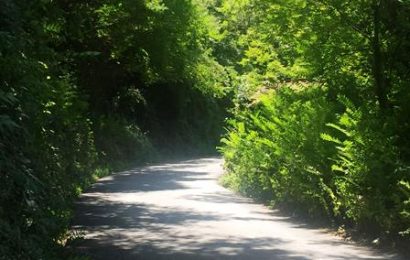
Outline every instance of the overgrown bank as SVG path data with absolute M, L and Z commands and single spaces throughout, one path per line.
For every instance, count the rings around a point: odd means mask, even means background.
M 210 152 L 218 141 L 224 115 L 223 101 L 225 71 L 206 51 L 211 26 L 200 10 L 204 7 L 192 1 L 75 1 L 25 1 L 5 0 L 0 2 L 0 238 L 0 259 L 60 259 L 58 252 L 65 242 L 73 199 L 97 177 L 107 174 L 112 170 L 145 162 L 165 152 L 170 154 L 180 150 L 190 153 Z M 219 73 L 219 79 L 210 78 L 215 73 Z
M 410 232 L 410 152 L 409 60 L 410 4 L 405 1 L 376 1 L 346 2 L 328 0 L 322 1 L 226 1 L 222 7 L 226 15 L 222 17 L 230 38 L 226 38 L 236 54 L 232 59 L 238 73 L 235 104 L 221 151 L 224 155 L 228 174 L 224 180 L 227 185 L 247 195 L 290 208 L 297 208 L 301 212 L 330 219 L 340 225 L 344 224 L 371 233 L 372 237 L 393 238 L 399 241 L 408 241 Z M 228 28 L 238 28 L 238 34 Z
M 326 99 L 326 90 L 318 87 L 296 89 L 284 87 L 263 95 L 257 103 L 230 121 L 230 132 L 223 141 L 224 145 L 222 149 L 226 162 L 225 166 L 229 173 L 224 179 L 224 183 L 236 190 L 252 197 L 263 200 L 288 209 L 297 209 L 297 213 L 309 215 L 318 218 L 334 220 L 337 225 L 345 225 L 350 228 L 355 227 L 368 233 L 372 237 L 406 239 L 409 230 L 408 207 L 408 162 L 400 157 L 400 151 L 391 135 L 394 130 L 392 123 L 387 123 L 376 114 L 370 114 L 371 107 L 356 107 L 348 99 L 340 97 L 339 102 L 333 103 Z M 381 133 L 371 130 L 383 126 Z

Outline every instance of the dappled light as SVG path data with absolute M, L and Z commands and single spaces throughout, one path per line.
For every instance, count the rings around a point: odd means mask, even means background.
M 240 197 L 218 185 L 217 180 L 222 171 L 220 158 L 208 158 L 139 168 L 119 173 L 102 179 L 81 196 L 77 204 L 76 216 L 72 224 L 73 231 L 85 232 L 84 240 L 75 241 L 72 246 L 77 252 L 99 259 L 185 259 L 320 259 L 394 259 L 391 255 L 380 255 L 375 251 L 349 244 L 332 235 L 329 230 L 311 227 L 305 223 L 298 221 L 275 210 L 271 210 L 246 198 Z
M 410 255 L 410 0 L 136 0 L 0 0 L 0 259 L 88 260 L 87 255 L 109 259 L 257 258 L 266 259 L 388 259 L 390 255 L 342 242 L 329 234 L 325 227 L 334 228 L 339 236 L 393 253 Z M 82 229 L 86 234 L 81 244 Z

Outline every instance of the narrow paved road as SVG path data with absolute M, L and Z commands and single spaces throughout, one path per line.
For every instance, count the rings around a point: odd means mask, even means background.
M 313 228 L 293 220 L 263 206 L 234 194 L 217 184 L 217 179 L 222 171 L 220 158 L 205 158 L 155 166 L 145 167 L 103 178 L 81 197 L 72 229 L 84 231 L 85 239 L 75 248 L 93 259 L 277 259 L 307 260 L 330 259 L 348 260 L 355 259 L 399 259 L 391 255 L 381 253 L 369 248 L 347 243 L 325 230 Z

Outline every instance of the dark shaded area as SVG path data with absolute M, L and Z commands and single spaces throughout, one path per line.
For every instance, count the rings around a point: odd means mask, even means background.
M 179 182 L 185 181 L 206 180 L 206 173 L 192 173 L 179 171 L 175 172 L 171 171 L 167 172 L 150 172 L 130 171 L 132 172 L 123 173 L 113 176 L 113 178 L 109 180 L 103 180 L 92 187 L 89 191 L 92 192 L 119 192 L 124 193 L 143 192 L 167 190 L 185 189 L 185 187 Z
M 198 241 L 193 229 L 193 236 L 182 236 L 168 232 L 166 227 L 161 225 L 183 225 L 188 223 L 212 221 L 235 220 L 236 218 L 229 219 L 211 213 L 205 214 L 200 214 L 173 208 L 163 208 L 159 209 L 152 205 L 136 204 L 112 204 L 93 198 L 87 198 L 80 203 L 77 213 L 80 217 L 73 221 L 73 225 L 79 225 L 88 229 L 102 231 L 119 230 L 118 234 L 125 233 L 131 229 L 143 229 L 151 233 L 160 232 L 167 236 L 160 239 L 140 238 L 138 243 L 134 243 L 130 240 L 120 235 L 116 236 L 105 235 L 94 239 L 88 239 L 81 241 L 76 241 L 73 245 L 77 252 L 93 259 L 288 259 L 301 260 L 310 258 L 298 256 L 292 256 L 292 252 L 276 249 L 257 249 L 263 247 L 279 246 L 287 241 L 272 238 L 239 240 L 234 238 L 230 241 L 222 240 L 212 240 L 212 242 L 205 243 Z M 173 242 L 181 239 L 185 242 L 184 246 L 188 246 L 190 250 L 179 250 L 180 242 Z M 218 251 L 222 248 L 228 248 L 235 252 L 230 254 Z M 246 219 L 251 221 L 256 219 Z
M 205 72 L 196 68 L 210 65 L 205 75 L 217 68 L 223 72 L 201 40 L 208 38 L 205 19 L 197 13 L 197 9 L 192 1 L 140 1 L 128 0 L 74 1 L 60 0 L 46 1 L 0 0 L 0 259 L 58 259 L 71 214 L 73 201 L 79 192 L 91 184 L 95 175 L 100 177 L 109 174 L 113 169 L 118 170 L 156 160 L 169 154 L 199 154 L 215 152 L 224 121 L 225 113 L 222 85 L 215 90 L 215 80 L 198 81 L 199 76 Z
M 125 249 L 121 247 L 109 244 L 107 245 L 97 240 L 88 240 L 85 242 L 80 250 L 87 250 L 91 248 L 93 249 L 90 253 L 84 254 L 94 259 L 266 259 L 277 260 L 281 259 L 300 260 L 306 260 L 311 258 L 296 256 L 292 256 L 292 252 L 276 249 L 272 250 L 256 249 L 252 246 L 259 247 L 274 244 L 280 245 L 284 241 L 267 238 L 263 239 L 238 241 L 228 242 L 230 241 L 219 241 L 217 240 L 212 243 L 204 244 L 197 244 L 194 239 L 189 242 L 193 246 L 197 245 L 198 249 L 187 252 L 173 252 L 172 250 L 162 249 L 162 250 L 148 244 L 146 245 L 141 245 L 136 248 L 130 249 Z M 233 255 L 220 253 L 217 249 L 221 247 L 227 247 L 239 250 L 242 253 L 232 254 Z M 333 258 L 336 259 L 351 259 L 349 258 Z M 190 239 L 190 237 L 185 237 L 185 239 Z

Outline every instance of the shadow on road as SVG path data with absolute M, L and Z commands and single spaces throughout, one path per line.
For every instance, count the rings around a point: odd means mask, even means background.
M 217 185 L 216 179 L 221 169 L 219 159 L 210 158 L 142 168 L 124 172 L 102 179 L 83 195 L 77 203 L 76 215 L 72 223 L 72 229 L 85 232 L 85 238 L 70 245 L 75 251 L 95 259 L 269 259 L 289 259 L 294 260 L 317 259 L 337 259 L 341 260 L 356 259 L 385 259 L 365 250 L 354 248 L 342 241 L 335 239 L 329 240 L 329 235 L 321 236 L 324 231 L 317 230 L 313 233 L 304 223 L 294 222 L 291 218 L 281 215 L 234 194 Z

